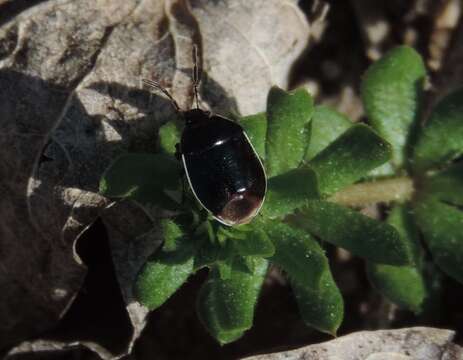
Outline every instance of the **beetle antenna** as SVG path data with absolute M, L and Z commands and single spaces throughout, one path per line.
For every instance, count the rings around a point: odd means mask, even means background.
M 177 112 L 181 112 L 181 110 L 178 104 L 170 93 L 163 87 L 157 82 L 152 80 L 146 79 L 142 79 L 143 84 L 150 88 L 152 90 L 157 90 L 161 91 L 164 95 L 168 97 Z
M 194 95 L 196 103 L 196 108 L 199 109 L 199 103 L 198 88 L 201 78 L 201 72 L 198 63 L 199 63 L 198 58 L 198 47 L 195 43 L 193 46 L 193 60 L 194 64 L 193 71 L 193 85 Z

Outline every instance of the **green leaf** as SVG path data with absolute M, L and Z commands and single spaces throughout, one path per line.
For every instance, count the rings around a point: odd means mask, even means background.
M 301 229 L 294 228 L 285 223 L 268 221 L 265 225 L 265 229 L 275 246 L 276 250 L 270 261 L 283 269 L 291 280 L 291 284 L 302 316 L 306 324 L 324 332 L 335 334 L 343 318 L 343 302 L 342 297 L 332 277 L 327 259 L 322 248 L 312 236 Z
M 166 154 L 174 156 L 176 151 L 176 146 L 180 141 L 181 133 L 177 124 L 173 121 L 170 121 L 160 127 L 159 132 L 159 138 L 161 151 Z
M 232 268 L 234 259 L 232 258 L 228 258 L 224 260 L 216 262 L 216 264 L 215 264 L 219 274 L 221 280 L 227 280 L 231 278 L 232 272 Z
M 368 276 L 370 281 L 378 291 L 391 301 L 400 307 L 417 313 L 421 312 L 423 303 L 427 294 L 425 282 L 422 275 L 419 270 L 411 266 L 395 266 L 369 263 L 367 267 Z
M 426 283 L 420 270 L 414 266 L 395 266 L 372 263 L 367 264 L 367 272 L 370 280 L 374 287 L 387 298 L 401 307 L 417 313 L 421 311 L 423 303 L 427 295 Z M 409 248 L 411 253 L 414 254 L 415 264 L 421 264 L 423 255 L 419 243 L 419 233 L 409 209 L 405 206 L 396 206 L 392 210 L 388 217 L 387 222 L 396 228 L 402 239 Z
M 177 209 L 179 204 L 173 200 L 172 192 L 178 191 L 181 168 L 179 163 L 173 158 L 169 156 L 161 154 L 133 154 L 121 155 L 104 173 L 100 182 L 100 193 L 105 196 L 111 198 L 122 198 L 135 200 L 140 203 L 146 206 L 159 206 L 171 210 Z
M 458 205 L 463 205 L 463 163 L 458 163 L 451 166 L 442 172 L 431 175 L 433 176 L 425 177 L 422 181 L 422 185 L 419 193 L 426 196 L 431 195 L 445 202 L 449 202 Z
M 420 267 L 423 259 L 423 251 L 420 244 L 419 231 L 413 217 L 413 210 L 407 205 L 403 204 L 401 205 L 397 205 L 392 208 L 387 219 L 387 223 L 393 226 L 397 231 L 402 240 L 403 244 L 407 247 L 407 251 L 412 255 L 413 263 Z
M 258 113 L 258 114 L 242 117 L 239 122 L 244 129 L 252 144 L 254 148 L 260 157 L 260 158 L 265 159 L 265 147 L 267 128 L 267 122 L 266 113 Z
M 371 170 L 387 162 L 391 155 L 391 149 L 390 145 L 367 126 L 362 124 L 353 125 L 353 126 L 345 132 L 314 158 L 310 163 L 311 167 L 315 170 L 318 175 L 319 186 L 320 190 L 323 194 L 332 194 L 364 177 Z
M 402 167 L 406 161 L 408 151 L 407 146 L 418 118 L 426 71 L 422 57 L 412 48 L 405 46 L 400 46 L 390 51 L 381 59 L 373 64 L 366 72 L 361 88 L 362 98 L 367 115 L 374 129 L 392 145 L 393 152 L 392 163 L 397 167 Z
M 267 117 L 268 121 L 266 149 L 266 170 L 269 177 L 276 176 L 299 166 L 306 152 L 309 140 L 309 126 L 313 111 L 313 100 L 310 94 L 304 89 L 298 89 L 292 92 L 287 92 L 277 87 L 273 87 L 269 93 L 267 101 Z
M 436 105 L 420 134 L 414 151 L 414 169 L 418 172 L 423 172 L 432 168 L 441 166 L 463 154 L 463 87 L 447 96 Z
M 204 267 L 213 265 L 217 261 L 224 259 L 222 255 L 223 251 L 222 247 L 216 243 L 213 244 L 209 243 L 203 243 L 197 250 L 195 254 L 194 266 L 194 270 L 196 271 Z
M 243 263 L 246 268 L 248 272 L 254 274 L 260 263 L 262 257 L 258 256 L 245 256 L 242 258 L 243 262 Z
M 161 221 L 161 226 L 163 233 L 164 240 L 163 251 L 168 252 L 172 252 L 178 249 L 181 244 L 179 243 L 183 240 L 184 235 L 180 227 L 172 220 L 165 219 Z
M 216 291 L 214 281 L 208 280 L 202 287 L 199 293 L 197 301 L 197 313 L 202 322 L 212 336 L 222 345 L 235 341 L 244 335 L 245 330 L 238 329 L 236 330 L 229 330 L 223 329 L 220 323 L 218 315 L 219 310 L 217 307 L 215 296 Z
M 328 267 L 323 273 L 321 277 L 319 286 L 316 288 L 311 288 L 292 281 L 293 291 L 298 304 L 299 310 L 303 319 L 306 324 L 315 328 L 320 331 L 336 336 L 336 332 L 342 322 L 344 314 L 344 306 L 342 296 L 332 276 Z
M 308 161 L 315 157 L 320 152 L 324 149 L 349 128 L 353 125 L 349 118 L 333 109 L 326 106 L 317 106 L 316 105 L 311 124 L 311 131 L 310 142 L 305 156 L 305 160 Z
M 252 327 L 254 314 L 254 310 L 261 287 L 266 274 L 268 264 L 266 260 L 262 259 L 258 259 L 254 274 L 249 273 L 247 267 L 241 262 L 235 262 L 230 276 L 227 280 L 222 280 L 217 270 L 212 272 L 207 282 L 202 287 L 198 299 L 198 313 L 201 320 L 210 333 L 214 337 L 221 343 L 226 343 L 234 340 L 244 332 Z
M 317 289 L 320 283 L 320 279 L 324 271 L 329 268 L 328 261 L 323 250 L 316 240 L 309 234 L 301 229 L 294 228 L 287 224 L 279 222 L 269 222 L 265 226 L 265 230 L 275 246 L 275 254 L 269 260 L 283 269 L 288 275 L 291 280 L 304 285 L 304 286 Z
M 310 199 L 314 199 L 319 198 L 317 178 L 313 170 L 309 168 L 292 169 L 288 172 L 269 179 L 265 202 L 261 212 L 264 216 L 272 218 L 284 216 L 290 214 L 296 209 L 304 205 Z
M 310 201 L 307 206 L 300 211 L 303 216 L 295 219 L 298 225 L 303 227 L 323 240 L 346 249 L 356 255 L 373 262 L 394 265 L 410 265 L 413 261 L 413 254 L 408 245 L 400 237 L 397 231 L 392 226 L 370 218 L 363 215 L 358 212 L 333 203 L 322 201 Z
M 419 200 L 415 208 L 416 218 L 417 223 L 423 234 L 430 251 L 435 262 L 443 271 L 463 284 L 463 211 L 457 206 L 450 203 L 445 203 L 433 197 L 428 197 Z
M 256 256 L 267 257 L 272 256 L 275 252 L 275 248 L 273 244 L 270 240 L 266 233 L 261 229 L 256 229 L 252 231 L 245 233 L 245 238 L 241 239 L 233 239 L 235 248 L 236 248 L 239 255 L 246 256 Z
M 193 249 L 188 245 L 186 245 L 174 252 L 159 251 L 143 266 L 137 277 L 135 285 L 135 292 L 137 300 L 151 310 L 155 309 L 162 305 L 170 296 L 174 294 L 193 272 Z
M 226 261 L 236 255 L 236 252 L 231 241 L 230 242 L 227 236 L 221 244 L 219 241 L 211 241 L 209 236 L 208 231 L 213 231 L 211 226 L 205 226 L 202 232 L 195 233 L 196 239 L 195 238 L 196 247 L 194 265 L 195 271 L 207 266 L 208 268 L 217 263 Z M 210 222 L 204 223 L 210 225 Z
M 220 250 L 219 246 L 214 244 L 210 244 L 210 246 L 205 245 L 205 246 L 200 247 L 197 251 L 195 255 L 194 266 L 194 270 L 196 271 L 206 266 L 210 266 L 215 263 L 218 259 Z

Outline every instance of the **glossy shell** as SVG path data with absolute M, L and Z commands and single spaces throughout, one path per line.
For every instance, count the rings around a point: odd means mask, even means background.
M 186 113 L 186 124 L 182 135 L 180 147 L 185 172 L 192 191 L 202 206 L 210 212 L 217 220 L 226 225 L 234 225 L 248 223 L 258 213 L 263 203 L 267 186 L 265 171 L 260 160 L 241 126 L 221 116 L 211 116 L 202 110 L 192 110 Z

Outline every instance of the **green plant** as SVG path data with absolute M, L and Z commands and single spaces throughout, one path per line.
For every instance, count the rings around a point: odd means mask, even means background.
M 181 167 L 172 154 L 181 132 L 181 123 L 169 122 L 160 129 L 160 154 L 126 154 L 117 159 L 102 177 L 100 189 L 103 195 L 113 198 L 132 199 L 147 207 L 157 207 L 164 216 L 160 222 L 165 240 L 141 270 L 134 288 L 139 301 L 151 309 L 158 308 L 195 272 L 204 267 L 211 269 L 198 297 L 198 314 L 209 332 L 222 344 L 233 342 L 252 326 L 254 310 L 269 262 L 284 270 L 288 277 L 304 321 L 320 331 L 335 334 L 343 319 L 343 299 L 333 279 L 324 249 L 326 242 L 342 247 L 367 261 L 368 274 L 374 286 L 393 302 L 416 312 L 421 310 L 431 285 L 424 275 L 433 265 L 426 256 L 420 241 L 422 235 L 436 265 L 449 275 L 463 283 L 463 197 L 459 191 L 463 182 L 463 166 L 454 161 L 463 151 L 463 90 L 453 93 L 438 104 L 424 126 L 419 124 L 420 104 L 426 72 L 421 57 L 411 48 L 399 46 L 367 70 L 362 87 L 362 96 L 371 126 L 353 123 L 346 117 L 327 107 L 314 105 L 311 96 L 302 88 L 291 93 L 273 87 L 268 96 L 267 112 L 239 119 L 259 155 L 264 161 L 268 177 L 268 193 L 260 215 L 250 224 L 230 228 L 213 221 L 188 192 L 182 202 Z M 377 202 L 388 202 L 391 210 L 385 222 L 364 216 L 353 208 Z

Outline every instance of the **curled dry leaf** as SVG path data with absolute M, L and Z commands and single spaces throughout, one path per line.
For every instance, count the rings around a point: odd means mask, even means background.
M 134 329 L 130 347 L 144 326 L 146 311 L 133 301 L 131 290 L 133 277 L 156 245 L 155 215 L 128 204 L 109 205 L 109 201 L 97 194 L 99 178 L 112 159 L 126 151 L 154 151 L 157 145 L 156 134 L 158 126 L 176 116 L 170 104 L 164 97 L 150 94 L 140 86 L 140 78 L 153 78 L 167 86 L 182 107 L 187 109 L 192 103 L 191 76 L 193 43 L 199 44 L 203 69 L 201 100 L 204 106 L 225 114 L 236 112 L 246 115 L 264 110 L 267 91 L 275 84 L 285 88 L 290 66 L 307 45 L 309 27 L 295 0 L 221 1 L 206 0 L 174 1 L 145 0 L 79 1 L 33 1 L 28 9 L 22 1 L 0 2 L 0 139 L 0 191 L 2 195 L 0 210 L 0 349 L 8 348 L 53 326 L 66 311 L 82 284 L 85 269 L 74 249 L 76 239 L 100 215 L 108 229 L 115 269 Z M 35 347 L 29 342 L 13 349 L 12 353 L 26 352 Z M 106 358 L 114 355 L 114 349 L 100 350 L 96 346 L 91 347 Z M 46 343 L 40 343 L 40 349 L 47 349 Z M 48 349 L 57 348 L 50 341 Z

